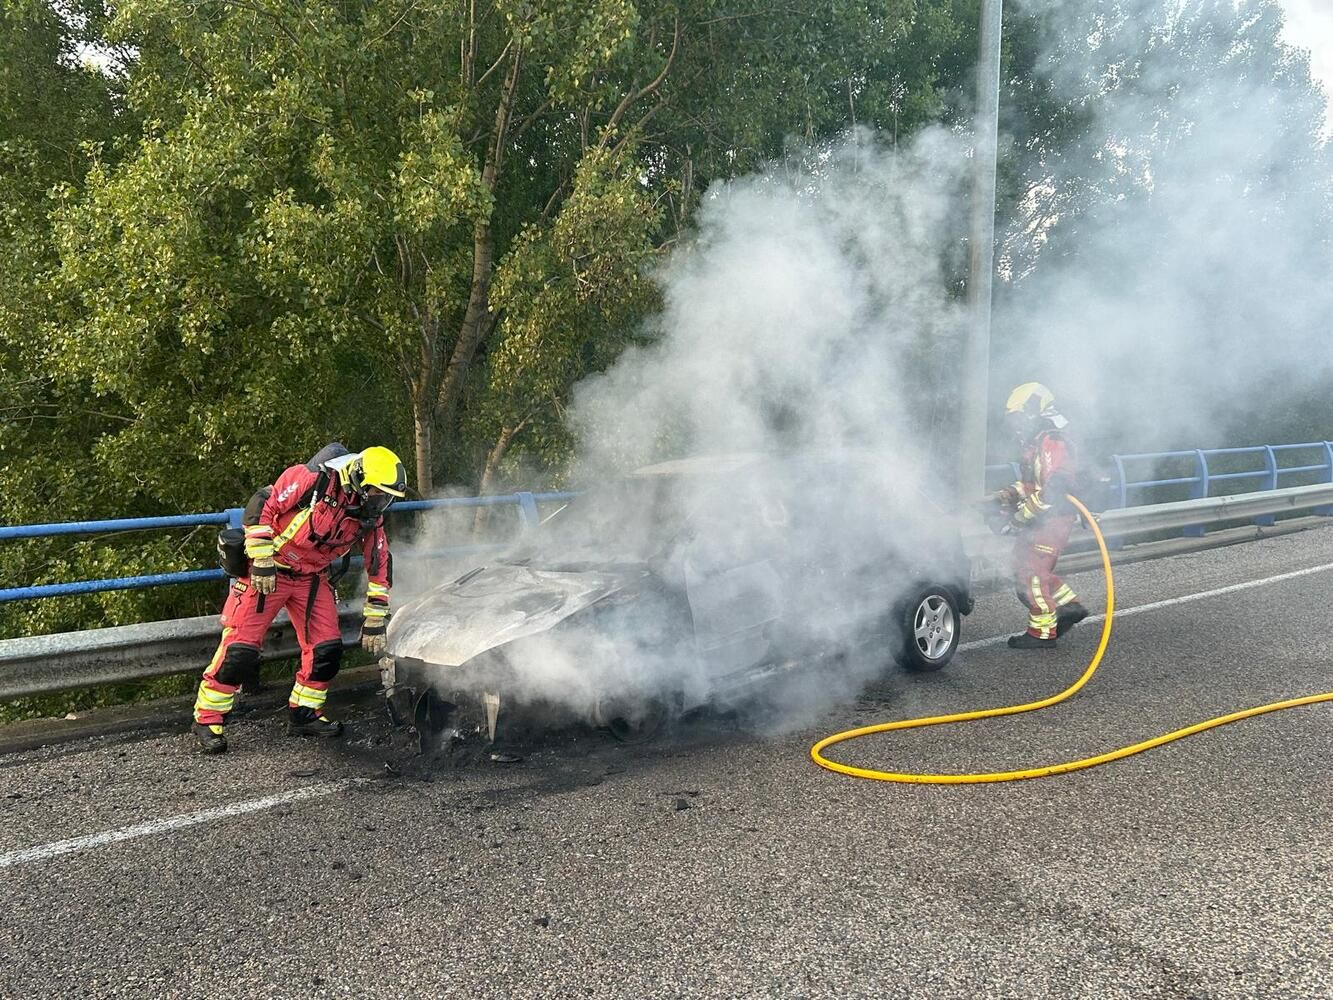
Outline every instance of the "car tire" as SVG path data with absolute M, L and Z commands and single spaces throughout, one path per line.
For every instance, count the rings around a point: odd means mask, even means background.
M 904 668 L 917 672 L 932 672 L 942 669 L 952 659 L 960 641 L 962 616 L 954 593 L 951 588 L 939 585 L 924 585 L 916 590 L 911 597 L 900 605 L 897 617 L 902 644 L 896 656 L 897 662 Z

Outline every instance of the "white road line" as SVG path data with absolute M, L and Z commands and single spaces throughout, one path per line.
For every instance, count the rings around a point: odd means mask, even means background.
M 1116 619 L 1200 600 L 1221 596 L 1332 570 L 1333 562 L 1260 579 L 1231 585 L 1207 591 L 1194 593 L 1114 611 Z M 984 648 L 1006 642 L 1009 635 L 999 635 L 960 644 L 958 648 L 960 652 Z M 1084 620 L 1087 624 L 1104 621 L 1105 615 L 1093 615 Z
M 230 817 L 263 810 L 286 804 L 330 795 L 362 780 L 354 779 L 309 786 L 257 799 L 239 802 L 199 812 L 161 819 L 119 829 L 27 848 L 0 855 L 0 869 L 100 847 L 106 845 L 184 828 Z

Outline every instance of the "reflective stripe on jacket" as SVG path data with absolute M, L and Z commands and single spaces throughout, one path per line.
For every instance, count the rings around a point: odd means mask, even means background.
M 1064 497 L 1071 490 L 1075 463 L 1072 445 L 1059 430 L 1045 430 L 1038 434 L 1031 445 L 1024 449 L 1020 467 L 1021 480 L 1010 487 L 1018 499 L 1013 518 L 1018 522 L 1031 522 L 1054 507 L 1062 510 L 1066 507 Z

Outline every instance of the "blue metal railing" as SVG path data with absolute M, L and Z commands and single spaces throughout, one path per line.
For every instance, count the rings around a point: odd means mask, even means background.
M 185 515 L 10 526 L 0 526 L 0 540 L 214 525 L 240 527 L 243 508 L 233 508 L 222 512 Z M 0 602 L 123 590 L 142 589 L 161 585 L 219 581 L 226 577 L 222 568 L 206 569 L 0 589 Z M 469 508 L 516 505 L 521 525 L 525 528 L 539 524 L 538 503 L 566 501 L 578 494 L 570 492 L 538 493 L 520 492 L 507 495 L 434 499 L 397 503 L 390 510 L 391 514 L 445 508 Z M 444 555 L 476 550 L 479 546 L 462 546 L 432 554 Z
M 1333 482 L 1333 441 L 1296 444 L 1117 455 L 1110 457 L 1116 473 L 1106 507 L 1127 507 L 1157 500 L 1143 498 L 1149 490 L 1178 490 L 1187 486 L 1190 498 L 1209 497 L 1215 483 L 1254 482 L 1256 491 L 1278 489 L 1286 478 L 1303 475 L 1321 482 Z M 222 512 L 138 518 L 9 526 L 0 526 L 0 540 L 214 525 L 240 526 L 242 508 L 233 508 Z M 197 570 L 0 589 L 0 602 L 222 580 L 226 576 L 220 568 Z M 578 494 L 570 492 L 541 493 L 521 492 L 506 495 L 409 501 L 393 505 L 390 514 L 436 509 L 517 505 L 520 524 L 526 528 L 539 523 L 538 503 L 567 501 Z M 1175 463 L 1188 467 L 1164 478 L 1132 480 L 1127 469 L 1147 463 L 1159 469 L 1161 463 Z M 1020 474 L 1016 462 L 986 466 L 991 483 L 1016 480 Z M 1241 456 L 1252 457 L 1260 467 L 1216 472 L 1216 462 Z M 1282 465 L 1283 457 L 1302 451 L 1317 454 L 1319 460 Z M 432 555 L 458 554 L 480 548 L 474 545 L 442 550 Z M 1184 529 L 1187 535 L 1203 535 L 1202 526 Z M 1255 519 L 1258 524 L 1273 524 L 1272 514 Z M 1333 508 L 1320 508 L 1315 513 L 1333 516 Z

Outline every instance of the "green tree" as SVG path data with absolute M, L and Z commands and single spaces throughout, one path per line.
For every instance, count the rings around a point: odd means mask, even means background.
M 63 321 L 62 363 L 133 407 L 137 425 L 117 434 L 120 452 L 166 449 L 165 435 L 195 439 L 199 458 L 234 451 L 251 474 L 325 435 L 270 431 L 293 397 L 333 401 L 350 383 L 364 387 L 352 425 L 410 424 L 418 485 L 427 492 L 439 474 L 468 479 L 524 421 L 522 402 L 501 420 L 463 420 L 462 408 L 494 391 L 522 394 L 499 384 L 505 365 L 477 372 L 497 329 L 531 329 L 537 318 L 512 313 L 529 307 L 554 317 L 550 297 L 515 294 L 503 305 L 492 301 L 493 284 L 506 269 L 554 266 L 557 273 L 513 276 L 510 288 L 561 280 L 570 261 L 534 250 L 586 212 L 576 204 L 562 221 L 565 205 L 597 176 L 635 202 L 630 216 L 655 222 L 615 231 L 620 262 L 579 278 L 580 303 L 629 326 L 633 315 L 609 301 L 627 289 L 624 274 L 688 220 L 693 200 L 709 179 L 747 168 L 780 149 L 786 135 L 827 135 L 860 116 L 895 118 L 905 129 L 928 117 L 935 69 L 920 53 L 953 38 L 946 5 L 900 0 L 877 12 L 851 2 L 774 11 L 754 1 L 723 10 L 712 0 L 637 8 L 626 0 L 594 3 L 186 4 L 171 0 L 138 0 L 117 7 L 110 36 L 141 54 L 131 76 L 130 101 L 148 123 L 136 153 L 116 168 L 95 170 L 87 194 L 62 215 L 64 278 L 81 295 L 80 314 Z M 909 54 L 909 75 L 886 65 L 883 53 L 897 45 Z M 460 439 L 460 428 L 488 429 L 489 443 Z M 588 195 L 602 210 L 621 211 L 615 198 Z M 585 355 L 592 364 L 611 356 L 603 349 Z

